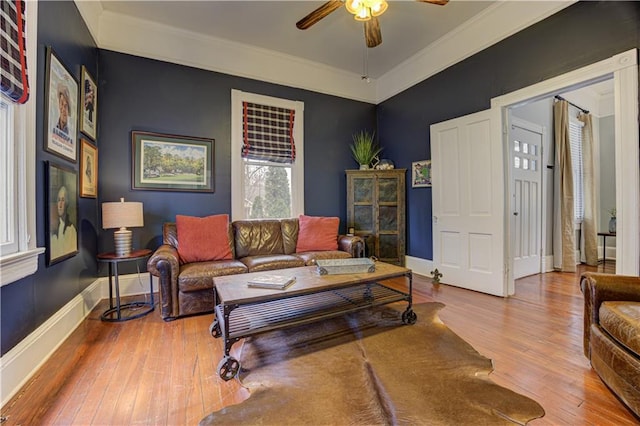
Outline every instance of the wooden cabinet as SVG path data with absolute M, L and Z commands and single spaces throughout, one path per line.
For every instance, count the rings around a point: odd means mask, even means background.
M 347 170 L 347 226 L 355 228 L 355 234 L 365 238 L 366 244 L 366 256 L 374 256 L 382 261 L 404 266 L 405 260 L 405 181 L 406 169 L 394 169 L 390 170 Z

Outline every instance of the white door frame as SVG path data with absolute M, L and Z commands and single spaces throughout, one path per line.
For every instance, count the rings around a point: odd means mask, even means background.
M 616 274 L 639 275 L 640 267 L 640 222 L 638 214 L 640 203 L 640 169 L 638 165 L 639 154 L 638 103 L 638 71 L 637 50 L 635 48 L 596 63 L 513 92 L 492 99 L 491 105 L 501 109 L 503 137 L 505 156 L 508 156 L 508 145 L 505 134 L 508 108 L 534 100 L 545 98 L 571 87 L 581 87 L 613 77 L 614 83 L 614 107 L 616 187 L 616 207 L 619 219 L 618 224 Z M 505 235 L 508 293 L 512 295 L 515 291 L 513 275 L 510 221 L 507 222 Z M 505 166 L 505 189 L 511 180 L 510 168 Z M 505 196 L 509 197 L 509 191 L 505 190 Z

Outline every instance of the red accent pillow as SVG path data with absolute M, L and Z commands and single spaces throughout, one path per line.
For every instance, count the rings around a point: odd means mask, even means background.
M 327 250 L 337 250 L 338 246 L 337 239 L 338 235 L 339 217 L 319 217 L 299 215 L 299 229 L 296 250 L 296 252 L 318 251 Z
M 221 214 L 201 218 L 181 215 L 176 215 L 176 221 L 178 245 L 178 253 L 182 263 L 217 260 L 232 259 L 232 254 L 229 242 L 229 218 L 227 214 Z

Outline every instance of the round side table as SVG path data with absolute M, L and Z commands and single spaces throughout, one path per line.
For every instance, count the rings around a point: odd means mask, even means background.
M 149 258 L 153 252 L 149 249 L 133 250 L 128 256 L 119 256 L 114 253 L 102 253 L 97 255 L 98 262 L 109 263 L 109 302 L 110 308 L 101 315 L 101 321 L 118 322 L 126 321 L 141 317 L 148 314 L 153 311 L 155 307 L 153 289 L 153 280 L 150 275 L 150 302 L 143 301 L 121 304 L 120 295 L 119 283 L 118 264 L 123 262 L 136 261 Z M 138 309 L 148 307 L 140 312 L 130 315 L 123 315 L 123 311 Z M 115 286 L 115 305 L 114 307 L 113 289 Z

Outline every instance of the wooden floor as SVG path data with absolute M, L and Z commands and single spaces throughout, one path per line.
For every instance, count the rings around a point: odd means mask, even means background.
M 166 323 L 161 320 L 157 311 L 143 318 L 124 323 L 103 323 L 98 317 L 106 307 L 103 302 L 15 397 L 1 411 L 6 420 L 2 425 L 195 425 L 210 412 L 241 401 L 248 396 L 236 381 L 222 382 L 214 372 L 222 352 L 221 341 L 209 336 L 210 314 Z M 448 327 L 470 343 L 482 354 L 493 359 L 495 371 L 490 376 L 497 383 L 533 398 L 545 408 L 546 417 L 532 421 L 531 425 L 630 425 L 639 423 L 602 383 L 590 367 L 582 351 L 583 300 L 578 285 L 577 274 L 549 273 L 517 280 L 515 296 L 505 299 L 481 294 L 445 285 L 434 286 L 426 277 L 414 276 L 414 302 L 439 301 L 447 306 L 440 311 L 440 318 Z

